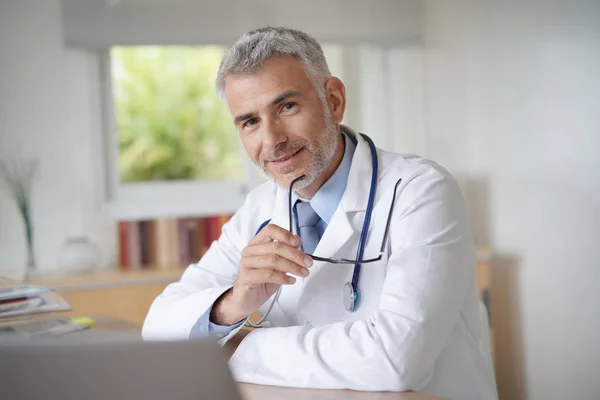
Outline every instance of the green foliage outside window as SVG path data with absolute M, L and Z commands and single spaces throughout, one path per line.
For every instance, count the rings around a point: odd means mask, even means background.
M 174 47 L 137 46 L 133 47 L 117 47 L 112 49 L 113 90 L 120 153 L 119 160 L 122 182 L 161 180 L 196 179 L 240 179 L 243 172 L 239 140 L 228 112 L 217 96 L 214 87 L 217 68 L 226 49 L 218 47 Z

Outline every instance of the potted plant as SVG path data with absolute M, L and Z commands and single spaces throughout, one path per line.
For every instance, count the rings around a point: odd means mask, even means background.
M 38 169 L 38 160 L 19 158 L 12 158 L 5 160 L 0 160 L 0 176 L 4 181 L 17 206 L 24 223 L 26 239 L 27 257 L 26 278 L 32 276 L 36 270 L 36 263 L 34 250 L 33 233 L 33 226 L 31 204 L 31 194 L 33 181 Z

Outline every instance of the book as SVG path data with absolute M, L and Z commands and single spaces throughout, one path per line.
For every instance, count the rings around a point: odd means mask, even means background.
M 207 249 L 205 230 L 206 232 L 205 222 L 205 218 L 195 218 L 192 232 L 193 238 L 193 262 L 198 262 L 205 253 Z
M 151 247 L 151 239 L 150 237 L 151 233 L 150 226 L 152 221 L 139 221 L 137 225 L 138 225 L 139 237 L 138 235 L 139 249 L 140 266 L 150 265 L 151 261 L 151 254 L 153 250 Z
M 129 261 L 129 252 L 130 246 L 129 241 L 128 226 L 128 222 L 124 221 L 120 221 L 118 225 L 119 245 L 119 264 L 122 269 L 126 269 L 130 266 Z
M 142 257 L 141 228 L 140 228 L 141 222 L 133 221 L 128 222 L 128 241 L 129 249 L 128 253 L 129 257 L 128 269 L 135 270 L 141 268 L 143 262 Z
M 157 260 L 156 264 L 158 268 L 166 269 L 178 266 L 180 264 L 179 260 L 178 229 L 178 224 L 176 219 L 168 218 L 164 218 L 155 220 L 156 226 L 155 237 L 156 242 Z
M 179 257 L 179 261 L 181 265 L 188 265 L 191 261 L 192 258 L 191 253 L 191 243 L 188 222 L 188 218 L 182 218 L 177 221 L 178 225 L 178 239 Z

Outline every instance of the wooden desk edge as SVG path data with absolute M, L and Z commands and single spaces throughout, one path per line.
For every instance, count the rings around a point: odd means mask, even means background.
M 265 399 L 272 400 L 298 400 L 303 399 L 326 400 L 348 399 L 363 400 L 443 400 L 441 398 L 421 393 L 413 392 L 372 392 L 337 389 L 332 390 L 324 389 L 312 389 L 263 385 L 240 382 L 236 382 L 239 390 L 245 400 Z

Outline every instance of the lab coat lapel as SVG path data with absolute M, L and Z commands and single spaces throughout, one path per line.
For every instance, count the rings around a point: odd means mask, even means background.
M 277 189 L 275 202 L 274 203 L 274 208 L 271 221 L 270 223 L 277 225 L 286 230 L 290 229 L 289 228 L 288 203 L 288 195 L 287 191 L 282 189 L 278 187 Z M 296 230 L 294 225 L 292 226 L 294 234 Z

